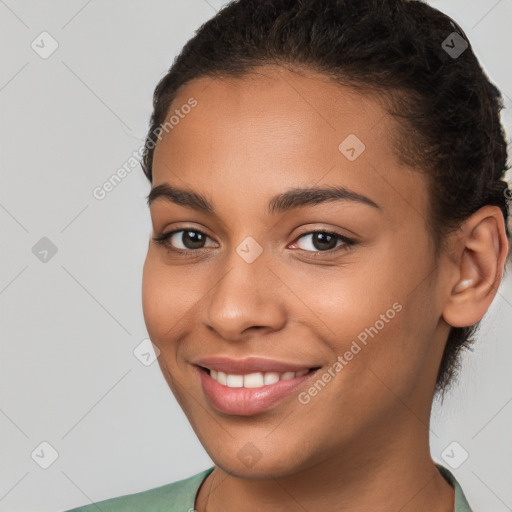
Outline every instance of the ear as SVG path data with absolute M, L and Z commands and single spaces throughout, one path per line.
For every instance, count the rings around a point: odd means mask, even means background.
M 487 311 L 495 296 L 502 279 L 505 263 L 509 248 L 509 243 L 506 235 L 505 224 L 502 212 L 497 206 L 486 205 L 469 217 L 462 225 L 454 242 L 453 270 L 450 283 L 450 292 L 443 310 L 443 318 L 450 325 L 454 327 L 463 327 L 472 325 L 480 321 Z

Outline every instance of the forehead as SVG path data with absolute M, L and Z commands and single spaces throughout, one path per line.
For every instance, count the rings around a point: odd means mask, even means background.
M 192 96 L 198 103 L 191 115 L 184 119 L 181 127 L 175 126 L 169 135 L 176 141 L 209 135 L 200 143 L 213 153 L 220 152 L 227 146 L 252 141 L 252 147 L 264 146 L 266 155 L 280 156 L 290 154 L 292 148 L 301 153 L 318 148 L 319 139 L 323 140 L 322 149 L 338 150 L 339 143 L 348 135 L 357 133 L 360 139 L 365 139 L 373 145 L 373 149 L 388 150 L 386 136 L 393 123 L 375 95 L 358 92 L 352 88 L 340 86 L 324 75 L 302 70 L 296 72 L 277 66 L 266 65 L 240 77 L 215 78 L 203 77 L 193 80 L 180 89 L 170 109 L 168 116 L 185 105 Z M 211 128 L 218 128 L 215 132 Z
M 291 187 L 322 184 L 342 185 L 379 200 L 380 205 L 389 202 L 400 216 L 415 206 L 421 216 L 426 210 L 425 187 L 418 186 L 422 176 L 401 165 L 392 150 L 390 135 L 395 133 L 396 121 L 388 115 L 379 98 L 374 95 L 336 84 L 323 75 L 304 71 L 298 73 L 276 66 L 264 66 L 242 77 L 222 78 L 203 77 L 191 81 L 180 89 L 167 115 L 180 114 L 180 121 L 165 133 L 155 149 L 153 164 L 153 186 L 169 181 L 180 186 L 177 180 L 196 190 L 226 194 L 237 184 L 245 197 L 249 191 L 256 196 L 276 194 Z M 193 109 L 182 109 L 192 98 L 198 103 Z

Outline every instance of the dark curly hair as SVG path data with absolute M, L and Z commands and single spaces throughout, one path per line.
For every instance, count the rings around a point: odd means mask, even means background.
M 159 133 L 158 129 L 164 122 L 179 88 L 192 79 L 207 76 L 215 78 L 238 77 L 248 74 L 260 65 L 273 64 L 318 72 L 341 84 L 385 98 L 389 113 L 400 122 L 393 144 L 399 161 L 428 174 L 429 211 L 427 226 L 432 237 L 436 260 L 449 232 L 457 229 L 464 220 L 484 205 L 497 205 L 503 213 L 509 239 L 510 233 L 507 224 L 511 194 L 504 177 L 507 170 L 507 145 L 499 114 L 503 106 L 500 92 L 489 80 L 480 65 L 462 29 L 448 16 L 419 0 L 236 0 L 229 3 L 197 30 L 195 36 L 188 41 L 154 91 L 152 114 L 141 165 L 146 176 L 152 183 L 152 160 Z M 460 368 L 460 350 L 471 345 L 479 323 L 467 327 L 451 328 L 437 376 L 436 391 L 443 394 Z

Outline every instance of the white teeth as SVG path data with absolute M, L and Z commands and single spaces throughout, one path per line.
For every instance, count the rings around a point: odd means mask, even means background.
M 226 383 L 228 387 L 235 388 L 243 387 L 244 385 L 244 377 L 245 376 L 241 375 L 228 374 L 227 377 L 227 383 Z
M 279 373 L 275 372 L 266 372 L 264 376 L 264 384 L 267 385 L 273 384 L 279 381 L 280 377 Z
M 221 371 L 212 370 L 210 372 L 210 376 L 219 383 L 228 387 L 235 388 L 245 387 L 246 388 L 257 388 L 273 384 L 281 380 L 287 380 L 303 376 L 310 371 L 307 369 L 297 372 L 285 372 L 281 373 L 277 372 L 256 372 L 244 375 L 234 374 L 227 374 Z
M 244 375 L 243 380 L 243 386 L 247 388 L 253 388 L 262 387 L 264 384 L 264 376 L 262 373 L 256 372 L 258 373 L 253 373 Z

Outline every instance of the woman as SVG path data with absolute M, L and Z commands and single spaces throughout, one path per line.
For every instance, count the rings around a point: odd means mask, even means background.
M 149 335 L 159 350 L 159 366 L 214 466 L 185 480 L 140 493 L 112 499 L 78 509 L 110 511 L 335 511 L 466 512 L 472 510 L 452 472 L 432 460 L 429 447 L 430 410 L 435 393 L 443 394 L 455 378 L 460 350 L 469 344 L 502 279 L 509 249 L 507 227 L 509 190 L 506 181 L 506 143 L 499 119 L 501 96 L 482 71 L 462 30 L 445 15 L 421 2 L 402 0 L 240 0 L 230 3 L 197 31 L 157 87 L 142 167 L 152 186 L 148 199 L 153 227 L 143 275 L 143 311 Z

